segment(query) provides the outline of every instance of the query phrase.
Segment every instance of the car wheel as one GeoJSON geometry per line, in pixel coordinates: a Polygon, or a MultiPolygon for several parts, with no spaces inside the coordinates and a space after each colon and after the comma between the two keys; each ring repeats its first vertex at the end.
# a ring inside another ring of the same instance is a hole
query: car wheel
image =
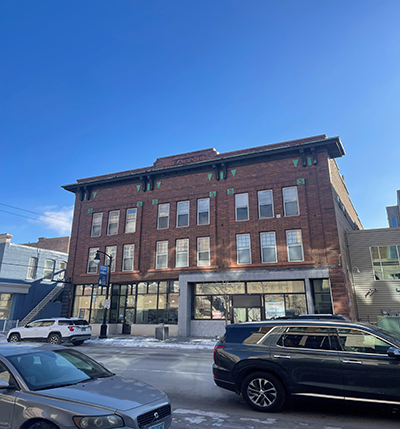
{"type": "Polygon", "coordinates": [[[18,342],[20,341],[20,337],[19,334],[13,333],[15,334],[11,334],[8,339],[8,342],[18,342]]]}
{"type": "Polygon", "coordinates": [[[28,429],[60,429],[56,425],[50,422],[46,421],[39,421],[28,427],[28,429]]]}
{"type": "Polygon", "coordinates": [[[286,393],[282,383],[274,376],[265,372],[257,372],[251,374],[245,378],[242,384],[241,391],[243,398],[249,406],[255,410],[263,412],[274,412],[279,410],[285,403],[286,393]]]}
{"type": "Polygon", "coordinates": [[[48,342],[52,344],[61,344],[61,339],[60,335],[56,333],[51,333],[48,338],[48,342]]]}

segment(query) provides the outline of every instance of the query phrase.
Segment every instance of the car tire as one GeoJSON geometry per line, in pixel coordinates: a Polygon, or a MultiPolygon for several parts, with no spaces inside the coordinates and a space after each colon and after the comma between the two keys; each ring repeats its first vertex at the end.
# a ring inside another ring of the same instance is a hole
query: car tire
{"type": "Polygon", "coordinates": [[[284,405],[286,398],[286,392],[281,382],[274,376],[266,372],[256,372],[247,376],[242,382],[241,391],[243,398],[248,405],[256,411],[267,412],[276,412],[284,405]]]}
{"type": "Polygon", "coordinates": [[[19,342],[21,341],[20,336],[19,334],[15,333],[14,333],[10,335],[8,339],[8,342],[19,342]]]}
{"type": "Polygon", "coordinates": [[[61,344],[61,338],[59,334],[55,333],[51,333],[48,338],[48,342],[51,344],[55,344],[56,345],[61,344]]]}
{"type": "Polygon", "coordinates": [[[39,421],[28,427],[28,429],[60,429],[56,425],[50,422],[46,421],[39,421]]]}

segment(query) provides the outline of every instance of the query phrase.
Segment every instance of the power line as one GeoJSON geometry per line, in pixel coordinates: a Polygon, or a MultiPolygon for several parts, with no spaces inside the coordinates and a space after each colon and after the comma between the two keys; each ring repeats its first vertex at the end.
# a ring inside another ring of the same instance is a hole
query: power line
{"type": "MultiPolygon", "coordinates": [[[[20,214],[14,213],[5,210],[1,210],[0,208],[0,212],[2,212],[25,218],[31,219],[37,221],[37,222],[41,222],[46,223],[46,221],[42,219],[38,219],[20,214]]],[[[67,224],[71,224],[69,222],[59,219],[58,220],[55,218],[51,218],[53,222],[62,222],[67,224]]]]}
{"type": "MultiPolygon", "coordinates": [[[[3,206],[11,208],[33,214],[44,217],[50,219],[54,219],[60,222],[67,223],[69,224],[70,222],[64,220],[56,217],[39,213],[24,209],[9,205],[2,203],[0,203],[1,206],[3,206]]],[[[33,218],[17,214],[17,213],[8,212],[3,210],[0,210],[1,211],[18,216],[21,216],[36,220],[39,220],[37,219],[33,218]]]]}

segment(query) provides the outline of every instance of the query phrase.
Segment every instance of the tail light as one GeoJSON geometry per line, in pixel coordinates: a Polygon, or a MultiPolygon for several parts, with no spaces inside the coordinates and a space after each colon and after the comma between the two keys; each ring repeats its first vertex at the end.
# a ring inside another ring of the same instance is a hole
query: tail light
{"type": "Polygon", "coordinates": [[[68,326],[68,328],[70,331],[74,331],[74,327],[70,326],[68,326]]]}
{"type": "Polygon", "coordinates": [[[216,353],[217,349],[226,349],[226,346],[218,345],[217,344],[214,348],[214,363],[216,363],[216,353]]]}

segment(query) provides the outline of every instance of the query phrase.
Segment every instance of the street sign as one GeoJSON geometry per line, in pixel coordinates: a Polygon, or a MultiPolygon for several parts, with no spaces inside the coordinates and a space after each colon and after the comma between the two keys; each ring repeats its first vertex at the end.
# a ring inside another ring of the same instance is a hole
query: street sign
{"type": "Polygon", "coordinates": [[[106,265],[100,265],[99,268],[99,277],[98,282],[99,286],[107,286],[108,268],[110,268],[106,265]]]}
{"type": "Polygon", "coordinates": [[[106,299],[104,304],[104,308],[106,309],[110,309],[111,300],[110,299],[106,299]]]}

